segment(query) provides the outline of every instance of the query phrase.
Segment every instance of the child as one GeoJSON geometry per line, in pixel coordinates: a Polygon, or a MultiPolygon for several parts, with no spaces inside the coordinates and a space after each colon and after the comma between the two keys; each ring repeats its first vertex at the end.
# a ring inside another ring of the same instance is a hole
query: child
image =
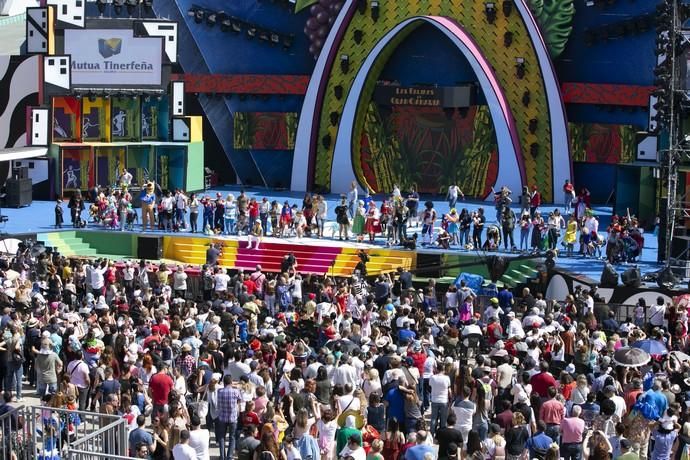
{"type": "Polygon", "coordinates": [[[62,197],[58,197],[56,201],[55,210],[55,228],[62,228],[62,225],[64,221],[63,218],[63,210],[62,206],[63,202],[62,197]]]}

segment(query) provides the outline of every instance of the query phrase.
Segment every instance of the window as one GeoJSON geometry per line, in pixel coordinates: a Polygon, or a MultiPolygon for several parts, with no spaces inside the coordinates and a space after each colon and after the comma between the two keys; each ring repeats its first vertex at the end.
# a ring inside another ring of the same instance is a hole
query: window
{"type": "Polygon", "coordinates": [[[28,165],[29,169],[34,169],[34,162],[29,162],[28,165]]]}
{"type": "Polygon", "coordinates": [[[77,6],[75,7],[81,8],[82,6],[82,2],[81,0],[77,0],[75,5],[77,6]]]}
{"type": "Polygon", "coordinates": [[[46,12],[44,11],[43,10],[41,14],[42,18],[46,18],[46,12]]]}
{"type": "Polygon", "coordinates": [[[32,30],[29,31],[29,36],[32,37],[34,36],[34,31],[32,30]]]}
{"type": "Polygon", "coordinates": [[[60,61],[60,65],[67,65],[67,61],[66,58],[61,58],[60,61]]]}
{"type": "Polygon", "coordinates": [[[48,59],[48,65],[50,66],[54,66],[55,64],[55,60],[53,59],[48,59]]]}
{"type": "Polygon", "coordinates": [[[67,74],[67,69],[65,68],[61,68],[60,70],[60,74],[63,75],[67,74]]]}
{"type": "Polygon", "coordinates": [[[63,5],[62,6],[62,15],[67,15],[67,5],[65,4],[63,5]]]}

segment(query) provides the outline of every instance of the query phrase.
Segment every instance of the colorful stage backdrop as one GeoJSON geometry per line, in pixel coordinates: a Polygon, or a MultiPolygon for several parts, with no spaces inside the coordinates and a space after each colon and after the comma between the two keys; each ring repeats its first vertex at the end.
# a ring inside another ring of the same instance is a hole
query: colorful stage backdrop
{"type": "Polygon", "coordinates": [[[236,112],[233,117],[234,131],[234,149],[274,150],[293,150],[295,145],[295,138],[297,126],[298,113],[267,112],[236,112]]]}
{"type": "Polygon", "coordinates": [[[578,162],[617,164],[631,163],[636,160],[637,148],[636,133],[640,129],[631,125],[585,124],[569,123],[572,160],[578,162]]]}

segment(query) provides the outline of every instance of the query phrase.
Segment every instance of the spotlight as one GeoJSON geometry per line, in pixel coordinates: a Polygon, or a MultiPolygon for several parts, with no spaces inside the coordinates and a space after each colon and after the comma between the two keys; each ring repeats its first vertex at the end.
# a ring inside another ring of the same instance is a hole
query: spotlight
{"type": "Polygon", "coordinates": [[[276,44],[280,43],[281,40],[279,34],[275,33],[276,32],[271,32],[270,35],[270,40],[272,45],[276,45],[276,44]]]}
{"type": "Polygon", "coordinates": [[[251,39],[252,39],[256,36],[257,32],[257,27],[253,25],[249,25],[247,28],[247,36],[251,39]]]}
{"type": "Polygon", "coordinates": [[[371,12],[371,17],[374,22],[378,21],[379,15],[379,2],[375,0],[374,0],[370,2],[371,12]]]}
{"type": "Polygon", "coordinates": [[[103,18],[105,10],[105,8],[107,4],[107,0],[97,0],[96,2],[99,14],[99,18],[103,18]]]}
{"type": "Polygon", "coordinates": [[[93,93],[89,93],[88,100],[92,103],[96,101],[96,97],[93,93]]]}
{"type": "Polygon", "coordinates": [[[291,48],[294,42],[294,35],[291,34],[286,36],[285,35],[283,36],[282,37],[283,48],[287,50],[287,49],[291,48]]]}
{"type": "Polygon", "coordinates": [[[258,38],[263,41],[270,41],[270,35],[269,31],[263,29],[259,29],[257,30],[258,34],[258,38]]]}
{"type": "Polygon", "coordinates": [[[199,9],[197,9],[194,17],[195,22],[199,24],[199,23],[203,22],[205,16],[205,12],[203,10],[199,9]]]}
{"type": "Polygon", "coordinates": [[[331,112],[329,116],[330,118],[330,122],[332,126],[336,126],[338,124],[339,118],[339,113],[334,111],[335,112],[331,112]]]}
{"type": "Polygon", "coordinates": [[[210,27],[214,27],[217,21],[218,17],[218,13],[216,12],[212,12],[206,16],[206,22],[210,27]]]}
{"type": "Polygon", "coordinates": [[[529,124],[528,128],[530,133],[532,134],[536,133],[538,126],[538,120],[535,118],[533,118],[529,120],[529,124]]]}
{"type": "Polygon", "coordinates": [[[366,0],[357,0],[357,7],[360,14],[364,14],[365,13],[367,4],[366,0]]]}
{"type": "Polygon", "coordinates": [[[496,7],[494,2],[486,2],[485,5],[485,9],[486,19],[489,24],[494,24],[495,20],[496,20],[497,14],[496,7]]]}
{"type": "Polygon", "coordinates": [[[82,94],[81,93],[77,93],[76,95],[76,99],[79,100],[83,99],[82,98],[82,94]]]}
{"type": "Polygon", "coordinates": [[[343,96],[343,92],[344,90],[342,86],[340,85],[338,85],[334,87],[334,94],[336,98],[336,99],[341,100],[343,96]]]}
{"type": "Polygon", "coordinates": [[[122,12],[122,8],[124,5],[124,0],[113,0],[113,8],[117,16],[118,15],[119,16],[122,12]]]}
{"type": "Polygon", "coordinates": [[[132,18],[135,10],[138,5],[138,0],[126,0],[126,7],[129,18],[132,18]]]}
{"type": "Polygon", "coordinates": [[[504,37],[503,43],[505,48],[509,48],[513,42],[513,33],[509,31],[505,32],[503,39],[504,37]]]}
{"type": "Polygon", "coordinates": [[[322,145],[326,150],[330,149],[332,140],[330,134],[326,134],[322,139],[322,145]]]}
{"type": "Polygon", "coordinates": [[[505,17],[509,17],[511,15],[513,7],[513,1],[511,0],[504,0],[502,6],[503,13],[505,17]]]}
{"type": "Polygon", "coordinates": [[[226,32],[230,31],[231,27],[231,23],[232,24],[230,19],[226,17],[221,22],[220,20],[220,25],[221,31],[226,32]]]}
{"type": "Polygon", "coordinates": [[[236,18],[232,17],[230,19],[231,24],[230,28],[234,33],[239,34],[242,30],[242,22],[236,18]]]}
{"type": "Polygon", "coordinates": [[[363,39],[363,31],[358,29],[354,31],[353,37],[356,44],[361,44],[361,43],[363,39]]]}
{"type": "Polygon", "coordinates": [[[538,156],[539,152],[539,144],[535,142],[530,145],[530,154],[531,154],[533,158],[536,158],[538,156]]]}
{"type": "Polygon", "coordinates": [[[525,68],[525,59],[521,57],[517,57],[519,58],[516,58],[516,75],[518,79],[523,79],[525,76],[526,71],[525,68]]]}
{"type": "Polygon", "coordinates": [[[349,72],[350,65],[349,60],[349,55],[343,54],[340,58],[340,64],[341,70],[344,74],[349,72]]]}
{"type": "Polygon", "coordinates": [[[528,107],[531,101],[531,94],[529,90],[526,90],[523,94],[522,98],[522,102],[525,107],[528,107]]]}

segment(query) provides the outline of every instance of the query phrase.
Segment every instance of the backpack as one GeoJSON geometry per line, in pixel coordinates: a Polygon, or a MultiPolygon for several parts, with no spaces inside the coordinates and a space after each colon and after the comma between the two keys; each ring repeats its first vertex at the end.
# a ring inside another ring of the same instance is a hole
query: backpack
{"type": "Polygon", "coordinates": [[[276,460],[275,457],[272,452],[268,451],[264,451],[259,454],[259,460],[276,460]]]}

